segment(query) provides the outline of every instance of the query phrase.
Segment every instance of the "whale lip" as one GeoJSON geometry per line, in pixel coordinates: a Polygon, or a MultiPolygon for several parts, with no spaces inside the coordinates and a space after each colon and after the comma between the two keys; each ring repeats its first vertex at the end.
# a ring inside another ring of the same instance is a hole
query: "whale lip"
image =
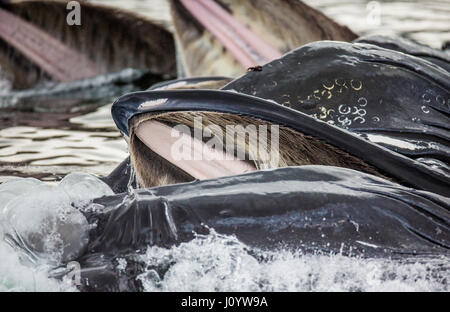
{"type": "Polygon", "coordinates": [[[130,120],[135,116],[145,113],[158,113],[198,111],[245,115],[288,127],[328,143],[362,160],[368,164],[376,168],[382,173],[412,187],[433,192],[450,197],[450,183],[448,177],[439,172],[434,171],[421,163],[380,146],[369,142],[346,130],[331,125],[300,112],[263,99],[230,91],[204,90],[172,90],[168,91],[152,91],[131,93],[123,96],[116,100],[112,107],[112,116],[119,130],[126,136],[130,136],[130,120]],[[140,105],[154,101],[155,105],[140,105]]]}
{"type": "Polygon", "coordinates": [[[182,88],[187,88],[190,86],[197,86],[195,85],[201,86],[207,83],[218,83],[223,82],[223,86],[232,81],[232,78],[223,76],[207,76],[203,77],[191,77],[180,79],[169,80],[158,83],[151,86],[147,91],[157,91],[182,88]]]}

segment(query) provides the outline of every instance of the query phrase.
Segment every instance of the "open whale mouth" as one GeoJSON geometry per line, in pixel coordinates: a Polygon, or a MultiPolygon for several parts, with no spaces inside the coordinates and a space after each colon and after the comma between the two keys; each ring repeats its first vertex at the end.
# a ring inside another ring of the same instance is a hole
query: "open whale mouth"
{"type": "Polygon", "coordinates": [[[85,2],[81,5],[83,22],[76,26],[69,24],[68,5],[67,1],[0,1],[0,63],[6,76],[11,83],[13,90],[29,89],[43,84],[59,82],[71,83],[109,73],[119,72],[128,68],[139,70],[146,70],[159,81],[174,77],[176,73],[175,47],[172,34],[159,25],[144,17],[114,7],[85,2]],[[103,40],[98,37],[100,33],[109,40],[103,40]],[[122,57],[125,55],[133,55],[133,57],[122,57]]]}
{"type": "MultiPolygon", "coordinates": [[[[216,91],[203,108],[200,102],[189,110],[178,108],[167,109],[167,104],[178,105],[176,99],[170,100],[164,97],[162,93],[176,94],[180,95],[190,91],[159,91],[154,93],[162,96],[159,100],[143,101],[126,101],[119,105],[120,99],[113,107],[113,115],[119,127],[129,138],[130,153],[140,183],[143,187],[147,187],[201,180],[241,174],[263,169],[273,169],[283,167],[305,165],[323,165],[349,168],[384,177],[378,170],[364,161],[325,141],[256,113],[239,113],[230,109],[224,109],[220,104],[220,97],[232,93],[216,91]],[[133,112],[127,104],[134,106],[133,112]],[[122,111],[124,107],[128,107],[127,111],[122,111]],[[125,130],[121,125],[126,125],[125,130]]],[[[203,94],[209,91],[191,91],[190,95],[203,94]]],[[[236,94],[244,105],[248,98],[236,94]]]]}
{"type": "Polygon", "coordinates": [[[283,167],[305,165],[325,165],[351,168],[382,176],[381,174],[360,160],[345,153],[328,144],[293,129],[257,118],[236,114],[201,111],[179,111],[160,114],[146,113],[135,116],[131,120],[130,143],[130,151],[139,181],[145,187],[216,178],[246,173],[262,169],[273,169],[283,167]]]}
{"type": "Polygon", "coordinates": [[[331,40],[352,41],[357,37],[351,30],[333,21],[320,12],[297,0],[278,1],[270,0],[249,1],[231,0],[171,0],[171,12],[175,30],[175,35],[186,74],[192,76],[225,74],[231,76],[239,75],[247,68],[265,64],[279,57],[285,53],[306,43],[321,40],[331,40]]]}
{"type": "Polygon", "coordinates": [[[207,0],[200,0],[196,1],[186,0],[180,0],[180,2],[192,15],[196,20],[200,23],[220,41],[243,67],[250,67],[266,63],[281,56],[283,53],[259,37],[236,19],[227,11],[215,1],[207,0]]]}
{"type": "Polygon", "coordinates": [[[414,160],[367,141],[347,131],[320,121],[308,115],[263,99],[228,91],[204,90],[165,90],[130,93],[120,98],[113,104],[112,111],[113,118],[118,128],[129,140],[131,156],[140,184],[146,187],[193,181],[197,179],[207,179],[259,170],[291,166],[316,165],[343,167],[367,173],[406,185],[443,194],[448,194],[446,177],[414,160]],[[226,133],[229,128],[244,130],[239,132],[226,133]],[[232,148],[228,150],[231,135],[232,148]],[[203,133],[199,137],[196,133],[203,133]]]}
{"type": "MultiPolygon", "coordinates": [[[[157,117],[146,114],[135,118],[131,134],[130,145],[131,153],[140,182],[145,187],[191,181],[196,179],[200,180],[216,178],[255,171],[256,167],[252,163],[238,158],[234,155],[227,154],[226,151],[212,147],[202,140],[192,137],[190,133],[177,130],[177,126],[170,127],[171,122],[182,116],[174,116],[166,115],[157,117]],[[178,144],[182,150],[173,149],[178,144]]],[[[188,127],[188,132],[193,128],[188,127]]]]}

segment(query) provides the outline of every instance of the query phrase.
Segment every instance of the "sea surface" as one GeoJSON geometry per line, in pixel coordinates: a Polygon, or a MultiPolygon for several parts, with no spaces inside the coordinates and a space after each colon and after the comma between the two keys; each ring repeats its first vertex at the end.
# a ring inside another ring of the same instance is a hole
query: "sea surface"
{"type": "MultiPolygon", "coordinates": [[[[405,262],[351,258],[338,255],[304,255],[291,251],[280,251],[276,253],[253,251],[233,238],[214,234],[206,236],[199,236],[194,241],[169,249],[150,247],[142,258],[150,267],[170,266],[162,277],[152,270],[139,277],[147,291],[398,291],[447,291],[450,274],[450,258],[405,262]]],[[[117,86],[110,83],[111,79],[131,80],[139,72],[126,70],[113,77],[105,75],[91,80],[85,94],[76,106],[67,108],[64,103],[40,101],[36,103],[28,101],[38,93],[47,91],[44,87],[26,92],[11,93],[9,82],[0,75],[0,183],[19,177],[32,177],[54,186],[69,173],[80,172],[97,176],[106,175],[128,155],[127,145],[116,128],[110,114],[111,103],[120,95],[135,90],[133,86],[117,86]]],[[[420,1],[307,0],[306,2],[361,35],[373,34],[394,35],[412,39],[439,49],[445,41],[450,41],[450,0],[420,1]]],[[[23,263],[16,252],[7,244],[0,242],[0,291],[72,291],[76,290],[70,283],[53,280],[47,276],[48,265],[31,266],[23,263]]],[[[170,30],[172,29],[168,5],[165,0],[97,0],[91,1],[116,6],[144,15],[170,30]]],[[[61,85],[54,93],[59,95],[74,86],[61,85]]],[[[65,98],[72,96],[69,90],[65,98]]]]}

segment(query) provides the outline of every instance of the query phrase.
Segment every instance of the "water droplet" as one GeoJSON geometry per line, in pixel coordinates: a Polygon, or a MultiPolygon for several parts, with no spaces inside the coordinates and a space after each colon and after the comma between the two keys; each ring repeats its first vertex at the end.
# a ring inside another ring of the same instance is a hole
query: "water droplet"
{"type": "Polygon", "coordinates": [[[421,107],[422,111],[426,114],[430,113],[430,111],[428,107],[424,105],[424,106],[421,107]]]}

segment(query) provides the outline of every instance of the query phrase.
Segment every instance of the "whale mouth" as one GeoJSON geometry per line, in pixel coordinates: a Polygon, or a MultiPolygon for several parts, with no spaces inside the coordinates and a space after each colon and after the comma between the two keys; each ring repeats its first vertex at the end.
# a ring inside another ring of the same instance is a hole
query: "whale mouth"
{"type": "Polygon", "coordinates": [[[221,131],[223,127],[212,124],[214,114],[209,112],[201,114],[190,112],[180,112],[177,113],[153,114],[149,113],[136,116],[131,122],[130,135],[130,152],[139,182],[144,187],[156,186],[216,178],[252,172],[257,170],[261,165],[253,155],[249,155],[249,138],[241,137],[242,141],[233,145],[231,149],[226,147],[221,131]],[[205,133],[205,128],[212,128],[213,132],[205,133]],[[199,125],[196,118],[205,118],[199,125]],[[215,144],[211,144],[211,140],[215,140],[215,144]]]}
{"type": "Polygon", "coordinates": [[[177,44],[180,49],[183,68],[188,76],[215,75],[225,74],[231,76],[242,74],[245,69],[262,65],[277,59],[285,53],[304,44],[320,40],[352,41],[358,37],[350,29],[335,22],[317,10],[297,0],[276,1],[272,0],[247,1],[233,0],[171,0],[171,12],[177,44]]]}
{"type": "Polygon", "coordinates": [[[175,47],[172,34],[157,23],[131,12],[112,6],[96,3],[82,2],[82,27],[69,24],[67,1],[5,1],[0,1],[0,62],[4,71],[14,90],[30,89],[48,83],[74,82],[130,68],[138,70],[148,70],[152,76],[158,77],[158,81],[176,77],[176,68],[175,47]],[[99,33],[109,40],[99,40],[99,33]],[[122,57],[125,55],[133,55],[133,57],[122,57]]]}
{"type": "Polygon", "coordinates": [[[280,57],[283,53],[266,42],[254,33],[243,24],[237,20],[226,10],[215,1],[207,0],[200,0],[196,1],[186,0],[180,0],[181,4],[191,13],[193,17],[218,39],[240,64],[245,68],[267,63],[272,60],[280,57]]]}
{"type": "Polygon", "coordinates": [[[200,180],[210,179],[251,172],[257,169],[249,163],[240,160],[233,155],[230,157],[224,151],[217,149],[211,147],[205,143],[185,133],[160,122],[151,120],[141,123],[136,129],[136,138],[161,157],[170,163],[194,178],[200,180]],[[176,144],[180,137],[184,146],[187,150],[177,152],[171,148],[176,144]]]}
{"type": "Polygon", "coordinates": [[[378,171],[361,160],[318,139],[309,136],[287,127],[253,117],[236,114],[205,111],[176,111],[160,113],[145,113],[134,116],[130,121],[130,153],[140,185],[145,188],[164,185],[216,178],[252,172],[257,170],[306,165],[323,165],[350,168],[383,177],[378,171]]]}

